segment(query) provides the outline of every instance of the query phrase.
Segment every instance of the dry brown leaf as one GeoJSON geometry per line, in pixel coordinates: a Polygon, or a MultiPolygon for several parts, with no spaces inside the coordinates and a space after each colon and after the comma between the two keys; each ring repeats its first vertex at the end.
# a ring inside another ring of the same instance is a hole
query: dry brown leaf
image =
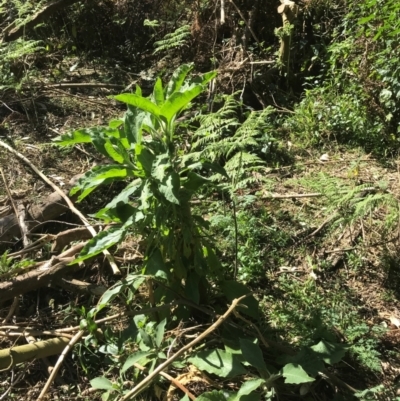
{"type": "Polygon", "coordinates": [[[398,328],[400,328],[400,319],[399,319],[396,317],[392,315],[389,319],[392,324],[398,328]]]}

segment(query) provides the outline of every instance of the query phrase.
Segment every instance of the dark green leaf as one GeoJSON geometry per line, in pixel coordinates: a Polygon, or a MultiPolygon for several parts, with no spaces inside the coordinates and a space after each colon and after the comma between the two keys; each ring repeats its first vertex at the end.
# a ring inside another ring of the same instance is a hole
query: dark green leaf
{"type": "Polygon", "coordinates": [[[337,343],[330,343],[322,339],[319,343],[311,347],[314,352],[320,355],[321,359],[323,359],[325,363],[332,365],[341,361],[344,356],[346,352],[346,348],[344,345],[337,343]]]}
{"type": "Polygon", "coordinates": [[[120,203],[128,203],[129,201],[129,197],[134,194],[138,191],[142,183],[141,179],[136,179],[126,186],[117,196],[95,215],[95,217],[100,218],[101,218],[106,215],[106,212],[115,208],[120,203]]]}
{"type": "Polygon", "coordinates": [[[157,325],[156,330],[155,342],[157,347],[160,347],[162,343],[164,336],[165,330],[165,326],[167,321],[168,320],[164,319],[157,325]]]}
{"type": "Polygon", "coordinates": [[[122,373],[123,373],[135,364],[142,360],[144,358],[146,358],[153,354],[151,353],[153,352],[146,352],[141,351],[137,352],[134,352],[136,353],[130,355],[127,359],[122,367],[121,372],[122,373]]]}
{"type": "Polygon", "coordinates": [[[146,274],[165,279],[168,279],[168,270],[165,265],[162,255],[159,249],[156,249],[150,256],[146,264],[145,271],[146,274]]]}
{"type": "Polygon", "coordinates": [[[231,378],[236,376],[245,374],[246,370],[240,363],[236,356],[225,351],[218,349],[213,350],[203,350],[199,352],[194,356],[188,358],[188,361],[195,365],[198,369],[203,370],[209,373],[217,375],[224,378],[231,378]]]}
{"type": "Polygon", "coordinates": [[[160,183],[158,188],[159,190],[169,202],[180,205],[179,196],[179,188],[180,182],[179,175],[175,172],[170,172],[164,179],[162,183],[161,184],[160,183]]]}
{"type": "Polygon", "coordinates": [[[151,173],[154,178],[160,182],[164,180],[166,173],[166,172],[171,166],[169,159],[170,159],[169,155],[167,154],[160,154],[162,155],[157,155],[153,164],[152,173],[151,173]]]}
{"type": "MultiPolygon", "coordinates": [[[[251,292],[248,287],[241,283],[231,280],[227,280],[229,281],[225,281],[221,284],[221,288],[228,301],[232,302],[235,299],[247,294],[250,294],[251,292]]],[[[254,318],[258,318],[259,309],[258,308],[258,302],[253,296],[249,296],[240,302],[247,307],[238,307],[237,310],[254,318]]]]}
{"type": "Polygon", "coordinates": [[[141,145],[137,144],[135,147],[135,151],[137,159],[140,164],[148,177],[151,175],[153,162],[155,160],[155,156],[146,148],[141,145]]]}
{"type": "Polygon", "coordinates": [[[299,352],[293,356],[289,356],[287,355],[281,358],[279,362],[284,364],[291,363],[297,365],[301,365],[302,367],[309,375],[316,376],[319,372],[324,370],[325,366],[321,356],[308,347],[306,347],[299,352]]]}
{"type": "Polygon", "coordinates": [[[133,176],[133,171],[119,165],[105,165],[103,166],[95,166],[82,177],[78,181],[74,188],[71,189],[70,194],[73,195],[80,191],[82,191],[78,198],[78,202],[82,200],[100,185],[110,183],[114,181],[122,180],[128,177],[133,176]]]}
{"type": "Polygon", "coordinates": [[[204,170],[208,170],[222,175],[223,176],[227,178],[229,178],[228,174],[227,173],[223,167],[221,167],[218,163],[214,163],[206,161],[202,162],[202,167],[204,170]]]}
{"type": "Polygon", "coordinates": [[[256,389],[266,382],[262,379],[252,379],[254,380],[249,380],[244,382],[235,397],[231,397],[230,396],[229,401],[240,401],[244,400],[249,401],[254,399],[257,400],[259,399],[259,394],[255,394],[253,393],[256,389]],[[253,395],[254,394],[254,398],[249,398],[245,396],[253,395]]]}
{"type": "Polygon", "coordinates": [[[184,184],[182,184],[185,189],[194,193],[195,192],[203,185],[212,183],[212,182],[196,173],[191,171],[189,171],[187,176],[187,180],[182,183],[184,184]]]}
{"type": "Polygon", "coordinates": [[[80,262],[96,255],[116,244],[120,242],[125,237],[126,233],[126,227],[122,226],[123,227],[112,227],[106,231],[102,231],[89,241],[84,247],[80,253],[79,257],[72,262],[74,264],[80,262]]]}
{"type": "Polygon", "coordinates": [[[246,339],[240,339],[240,345],[243,356],[248,363],[255,368],[261,373],[259,374],[267,373],[267,368],[263,356],[262,352],[259,346],[250,341],[246,339]]]}
{"type": "Polygon", "coordinates": [[[128,109],[124,116],[124,128],[125,134],[130,144],[130,148],[133,148],[133,145],[137,143],[140,144],[142,143],[142,129],[144,120],[147,115],[147,113],[133,106],[128,105],[128,109]]]}
{"type": "Polygon", "coordinates": [[[221,391],[214,390],[212,391],[203,393],[198,397],[196,397],[196,401],[226,401],[226,399],[223,392],[221,391]]]}
{"type": "Polygon", "coordinates": [[[200,299],[199,287],[200,279],[199,275],[195,272],[190,272],[186,279],[185,286],[185,291],[186,297],[196,304],[198,304],[200,299]]]}

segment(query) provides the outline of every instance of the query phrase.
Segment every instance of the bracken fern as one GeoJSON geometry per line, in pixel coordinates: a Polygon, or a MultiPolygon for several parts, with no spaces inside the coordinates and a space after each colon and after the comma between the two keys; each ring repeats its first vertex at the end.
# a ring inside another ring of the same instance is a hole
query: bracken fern
{"type": "MultiPolygon", "coordinates": [[[[232,191],[243,188],[252,183],[261,181],[266,177],[256,172],[265,168],[265,163],[258,154],[264,145],[272,141],[269,117],[273,112],[273,108],[267,108],[261,111],[251,111],[244,122],[239,121],[239,111],[242,104],[235,99],[235,94],[226,97],[224,105],[216,112],[203,116],[199,116],[200,128],[195,132],[192,157],[196,158],[205,157],[213,161],[218,160],[222,162],[230,178],[232,191]]],[[[214,175],[213,179],[222,178],[214,175]]]]}
{"type": "Polygon", "coordinates": [[[163,51],[168,51],[174,49],[179,48],[187,44],[187,40],[191,33],[189,25],[185,25],[172,32],[165,35],[163,39],[154,43],[155,50],[154,53],[157,53],[163,51]]]}

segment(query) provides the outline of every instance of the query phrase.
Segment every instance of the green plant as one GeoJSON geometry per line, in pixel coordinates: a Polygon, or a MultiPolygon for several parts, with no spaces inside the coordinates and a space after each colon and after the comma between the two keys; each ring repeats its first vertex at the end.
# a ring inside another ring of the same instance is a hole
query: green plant
{"type": "MultiPolygon", "coordinates": [[[[270,107],[260,111],[250,111],[241,116],[242,103],[237,100],[235,94],[225,97],[223,105],[217,112],[198,116],[200,126],[194,134],[195,141],[193,145],[194,152],[189,156],[195,159],[205,157],[213,161],[218,161],[222,163],[229,177],[226,187],[232,195],[238,190],[257,182],[266,181],[262,172],[265,167],[265,161],[260,157],[269,153],[275,140],[272,134],[274,128],[270,120],[274,110],[270,107]]],[[[214,178],[221,180],[220,176],[214,178]]]]}
{"type": "MultiPolygon", "coordinates": [[[[133,340],[136,348],[122,363],[118,357],[114,362],[118,365],[120,374],[117,380],[112,381],[104,376],[97,377],[91,380],[91,384],[94,389],[106,390],[102,395],[102,400],[114,399],[115,396],[123,394],[124,384],[127,379],[134,378],[136,379],[141,371],[146,369],[151,373],[158,363],[167,359],[167,351],[173,343],[173,339],[170,336],[167,341],[164,336],[166,323],[165,319],[157,324],[153,321],[148,322],[147,316],[139,315],[134,318],[134,323],[130,328],[130,339],[133,340]]],[[[112,346],[109,343],[99,348],[99,352],[105,353],[111,356],[118,356],[118,348],[116,345],[112,346]]]]}
{"type": "Polygon", "coordinates": [[[95,167],[86,174],[71,191],[71,195],[80,192],[78,200],[82,200],[98,187],[116,181],[129,180],[128,186],[94,217],[115,225],[100,233],[85,246],[76,262],[87,259],[120,242],[131,231],[143,239],[145,251],[143,273],[159,277],[177,285],[185,280],[190,298],[198,303],[200,294],[198,285],[207,272],[219,270],[213,247],[202,233],[207,225],[200,215],[193,215],[190,202],[194,195],[204,186],[213,185],[206,175],[211,171],[226,174],[221,167],[202,158],[193,163],[179,146],[179,138],[176,133],[176,117],[204,90],[204,85],[214,77],[216,73],[209,73],[190,79],[186,78],[192,66],[182,65],[174,73],[167,86],[163,88],[161,79],[157,78],[152,95],[148,98],[143,97],[138,87],[135,94],[121,94],[113,97],[129,106],[123,119],[110,121],[109,126],[78,130],[55,139],[56,143],[63,146],[79,143],[92,143],[98,151],[112,160],[112,164],[95,167]]]}
{"type": "MultiPolygon", "coordinates": [[[[163,51],[167,52],[176,49],[180,48],[186,45],[191,33],[190,26],[188,25],[184,25],[178,28],[173,32],[166,34],[163,39],[155,42],[154,45],[155,48],[154,53],[162,52],[163,51]]],[[[151,26],[155,26],[153,23],[151,26]]]]}

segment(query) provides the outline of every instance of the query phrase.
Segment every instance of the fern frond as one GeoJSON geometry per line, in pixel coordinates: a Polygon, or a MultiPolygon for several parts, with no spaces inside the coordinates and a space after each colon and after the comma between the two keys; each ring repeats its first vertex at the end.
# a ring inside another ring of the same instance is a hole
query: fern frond
{"type": "Polygon", "coordinates": [[[161,51],[167,51],[173,49],[179,48],[186,44],[187,40],[191,34],[190,29],[190,25],[184,25],[173,32],[165,35],[163,39],[155,42],[154,45],[155,48],[154,53],[155,54],[161,51]]]}
{"type": "Polygon", "coordinates": [[[0,63],[6,63],[35,52],[43,48],[41,45],[41,41],[36,41],[30,40],[28,41],[23,39],[19,39],[8,43],[4,43],[0,45],[0,63]]]}
{"type": "MultiPolygon", "coordinates": [[[[265,136],[271,131],[270,116],[273,111],[272,107],[261,111],[252,111],[242,123],[239,118],[242,111],[242,104],[233,95],[225,96],[225,102],[219,110],[206,116],[198,116],[200,126],[194,134],[195,141],[192,147],[198,155],[214,161],[218,160],[223,163],[231,182],[231,190],[241,188],[264,180],[264,175],[252,174],[258,170],[265,167],[265,163],[256,153],[262,147],[261,142],[265,140],[265,136]]],[[[214,175],[212,180],[224,180],[218,175],[214,175]]]]}

